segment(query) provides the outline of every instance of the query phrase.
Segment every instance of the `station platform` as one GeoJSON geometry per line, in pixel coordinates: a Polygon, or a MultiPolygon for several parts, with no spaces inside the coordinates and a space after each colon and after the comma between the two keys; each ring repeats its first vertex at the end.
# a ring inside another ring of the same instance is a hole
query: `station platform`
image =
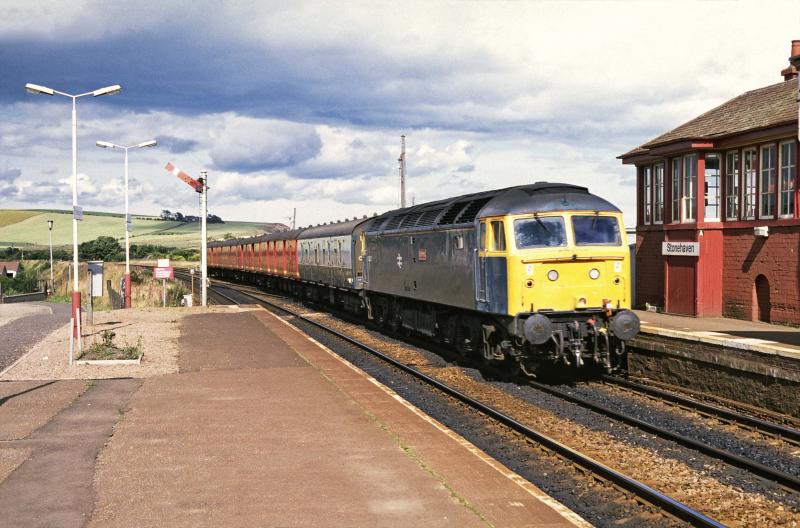
{"type": "Polygon", "coordinates": [[[800,416],[800,328],[727,318],[699,318],[636,310],[641,322],[641,332],[629,343],[628,372],[633,375],[714,395],[793,416],[800,416]]]}
{"type": "Polygon", "coordinates": [[[694,317],[634,310],[642,322],[642,332],[724,345],[729,347],[795,357],[800,361],[800,328],[761,322],[726,318],[694,317]]]}
{"type": "MultiPolygon", "coordinates": [[[[177,372],[134,380],[19,382],[0,384],[0,397],[9,404],[0,408],[0,437],[23,439],[9,445],[7,472],[17,467],[0,485],[0,507],[15,526],[159,526],[401,527],[490,526],[547,528],[589,526],[584,520],[444,426],[426,416],[392,391],[261,307],[238,309],[227,313],[196,313],[182,318],[177,372]],[[17,431],[22,408],[33,414],[25,431],[17,431]],[[42,409],[29,403],[38,396],[42,409]]],[[[0,478],[5,461],[0,455],[0,478]]]]}

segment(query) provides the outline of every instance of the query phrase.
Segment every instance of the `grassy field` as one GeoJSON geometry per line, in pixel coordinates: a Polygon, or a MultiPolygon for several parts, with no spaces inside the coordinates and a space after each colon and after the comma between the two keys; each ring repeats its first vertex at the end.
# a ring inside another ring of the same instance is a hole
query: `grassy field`
{"type": "MultiPolygon", "coordinates": [[[[41,247],[49,245],[47,220],[53,220],[53,246],[69,246],[72,242],[71,213],[63,211],[0,210],[0,247],[41,247]]],[[[178,247],[192,247],[199,244],[199,223],[186,223],[171,221],[164,221],[156,217],[134,216],[131,244],[151,244],[178,247]]],[[[122,215],[107,213],[96,213],[84,212],[84,219],[79,224],[79,242],[93,240],[100,236],[112,236],[124,241],[124,221],[122,215]]],[[[208,224],[208,235],[210,240],[222,240],[227,236],[244,237],[276,230],[276,224],[252,222],[238,222],[232,221],[221,224],[208,224]]]]}

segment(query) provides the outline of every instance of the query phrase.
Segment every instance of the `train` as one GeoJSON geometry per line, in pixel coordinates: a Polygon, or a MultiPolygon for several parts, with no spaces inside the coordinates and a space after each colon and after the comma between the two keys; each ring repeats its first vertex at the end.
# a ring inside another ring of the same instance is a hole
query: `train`
{"type": "Polygon", "coordinates": [[[210,276],[250,283],[349,313],[396,332],[409,333],[449,346],[461,355],[535,378],[545,371],[597,368],[608,373],[626,368],[626,345],[639,331],[640,322],[631,307],[630,257],[621,211],[606,200],[590,193],[586,187],[562,183],[539,182],[427,202],[374,215],[247,238],[209,242],[207,257],[210,276]]]}

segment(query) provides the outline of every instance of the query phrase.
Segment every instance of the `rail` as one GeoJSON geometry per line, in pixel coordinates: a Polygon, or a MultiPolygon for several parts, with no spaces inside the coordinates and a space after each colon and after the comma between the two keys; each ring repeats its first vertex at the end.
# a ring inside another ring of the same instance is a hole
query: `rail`
{"type": "MultiPolygon", "coordinates": [[[[369,346],[319,322],[252,294],[238,290],[230,285],[222,287],[231,290],[256,302],[284,313],[331,334],[348,343],[388,363],[394,367],[424,382],[526,437],[634,495],[693,526],[722,528],[724,525],[678,501],[565,445],[489,406],[464,394],[457,390],[369,346]]],[[[235,298],[219,291],[220,286],[210,286],[221,296],[236,304],[241,304],[235,298]]]]}

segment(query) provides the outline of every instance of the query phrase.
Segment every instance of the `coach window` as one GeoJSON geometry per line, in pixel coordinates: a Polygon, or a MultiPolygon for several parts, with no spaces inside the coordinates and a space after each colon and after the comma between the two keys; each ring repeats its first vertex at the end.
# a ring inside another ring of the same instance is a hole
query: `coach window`
{"type": "Polygon", "coordinates": [[[672,168],[671,173],[671,188],[672,192],[671,201],[671,218],[672,222],[680,222],[681,218],[681,210],[680,206],[681,200],[681,162],[680,158],[671,159],[671,164],[672,168]]]}
{"type": "Polygon", "coordinates": [[[506,246],[504,226],[503,221],[491,221],[492,229],[492,234],[493,238],[492,243],[492,251],[506,251],[506,246]]]}
{"type": "Polygon", "coordinates": [[[684,156],[683,173],[683,222],[691,222],[695,221],[695,215],[697,195],[697,154],[684,156]]]}
{"type": "Polygon", "coordinates": [[[739,211],[739,194],[740,190],[739,179],[740,170],[739,165],[739,154],[737,150],[726,154],[725,173],[726,195],[725,216],[727,220],[734,220],[738,219],[739,211]]]}
{"type": "Polygon", "coordinates": [[[744,178],[743,193],[743,210],[742,215],[744,219],[755,219],[756,213],[756,200],[757,196],[756,192],[757,176],[757,150],[754,148],[748,148],[743,153],[743,174],[744,178]]]}
{"type": "Polygon", "coordinates": [[[780,153],[779,202],[779,215],[782,217],[792,217],[794,212],[795,186],[796,162],[796,149],[794,140],[780,144],[780,153]]]}
{"type": "Polygon", "coordinates": [[[761,152],[761,200],[759,217],[766,218],[774,216],[775,212],[776,192],[775,161],[775,145],[762,147],[761,152]]]}
{"type": "Polygon", "coordinates": [[[652,166],[647,166],[643,168],[643,185],[644,201],[643,199],[644,207],[644,224],[650,224],[652,221],[652,200],[651,187],[652,183],[651,179],[652,175],[652,166]]]}
{"type": "Polygon", "coordinates": [[[653,221],[657,224],[663,224],[664,214],[664,164],[662,163],[654,166],[654,171],[653,175],[654,179],[654,200],[653,221]]]}
{"type": "Polygon", "coordinates": [[[705,221],[717,221],[720,219],[719,208],[720,167],[720,157],[716,154],[705,154],[705,161],[704,187],[705,203],[705,221]]]}

